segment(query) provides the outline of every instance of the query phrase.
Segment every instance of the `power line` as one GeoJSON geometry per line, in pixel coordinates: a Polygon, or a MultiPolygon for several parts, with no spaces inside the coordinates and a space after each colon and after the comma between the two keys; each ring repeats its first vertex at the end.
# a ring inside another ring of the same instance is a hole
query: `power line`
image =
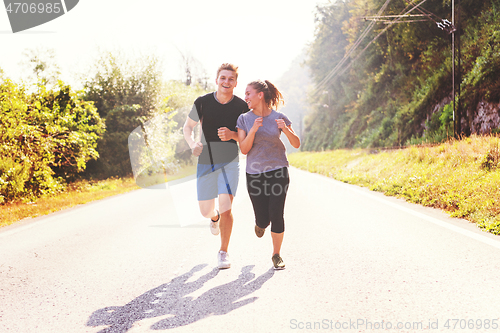
{"type": "MultiPolygon", "coordinates": [[[[437,23],[437,22],[430,17],[430,16],[434,16],[435,17],[439,20],[441,20],[441,18],[435,14],[426,9],[422,7],[423,8],[418,7],[417,10],[421,12],[423,14],[427,16],[432,20],[437,23]]],[[[414,4],[413,3],[412,0],[404,0],[410,5],[414,4]]]]}
{"type": "MultiPolygon", "coordinates": [[[[372,21],[349,50],[348,51],[337,65],[333,69],[330,73],[325,76],[322,81],[317,84],[315,90],[313,93],[314,96],[318,92],[320,88],[326,84],[332,76],[334,76],[336,72],[344,63],[348,59],[350,55],[359,45],[363,39],[364,39],[375,23],[372,21]]],[[[385,9],[388,5],[391,0],[387,0],[378,12],[377,15],[380,15],[385,9]]]]}
{"type": "MultiPolygon", "coordinates": [[[[420,8],[417,8],[422,14],[428,16],[430,20],[431,20],[436,24],[438,28],[449,33],[450,34],[456,31],[456,27],[449,20],[445,19],[441,19],[440,17],[426,9],[422,7],[423,8],[418,7],[420,8]],[[431,16],[434,16],[438,21],[434,20],[431,16]]],[[[411,0],[405,0],[408,4],[412,4],[411,0]]]]}
{"type": "Polygon", "coordinates": [[[365,20],[368,20],[385,23],[385,24],[392,23],[397,23],[418,22],[423,22],[427,21],[432,20],[429,16],[428,14],[415,14],[413,15],[393,15],[375,16],[371,16],[361,17],[365,20]],[[406,19],[398,22],[393,22],[393,20],[388,20],[392,18],[397,18],[406,19]],[[417,17],[426,17],[426,19],[413,19],[417,17]]]}
{"type": "MultiPolygon", "coordinates": [[[[374,38],[368,43],[365,47],[347,66],[343,68],[344,69],[335,76],[341,75],[348,69],[349,69],[354,62],[362,55],[371,44],[375,41],[386,31],[392,26],[392,24],[396,23],[401,20],[401,16],[392,21],[392,23],[385,28],[374,38]]],[[[405,15],[409,14],[411,12],[416,9],[416,8],[428,0],[424,0],[419,3],[419,4],[408,11],[403,15],[405,15]]],[[[408,7],[408,6],[403,10],[404,12],[408,7]]]]}
{"type": "MultiPolygon", "coordinates": [[[[335,77],[343,74],[346,70],[350,68],[353,63],[362,55],[367,48],[395,23],[406,23],[406,21],[400,22],[402,18],[421,6],[421,5],[428,0],[422,0],[421,2],[403,14],[397,15],[395,19],[387,23],[389,25],[381,31],[377,36],[373,38],[363,50],[346,66],[341,70],[339,69],[344,63],[357,46],[359,45],[363,37],[364,38],[375,22],[376,21],[372,21],[367,29],[363,33],[355,44],[337,65],[316,87],[312,94],[312,96],[316,95],[331,79],[335,77]]],[[[387,6],[390,0],[388,0],[382,7],[379,11],[377,15],[379,18],[381,13],[387,6]]],[[[414,3],[409,2],[407,6],[401,13],[403,13],[410,6],[414,3]]],[[[433,14],[429,12],[430,14],[435,15],[433,14]]]]}
{"type": "Polygon", "coordinates": [[[431,21],[427,19],[422,19],[420,20],[407,20],[396,22],[391,21],[387,20],[381,20],[377,21],[386,24],[397,24],[404,23],[421,22],[427,22],[431,21]]]}
{"type": "Polygon", "coordinates": [[[366,20],[377,20],[383,18],[397,18],[402,17],[400,18],[418,17],[426,17],[429,15],[425,14],[415,14],[411,15],[393,15],[375,16],[370,16],[360,17],[366,20]]]}

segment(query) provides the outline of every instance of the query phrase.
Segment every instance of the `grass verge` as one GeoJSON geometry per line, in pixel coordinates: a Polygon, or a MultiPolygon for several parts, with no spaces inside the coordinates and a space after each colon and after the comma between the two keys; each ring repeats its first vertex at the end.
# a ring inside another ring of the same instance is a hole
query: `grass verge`
{"type": "MultiPolygon", "coordinates": [[[[17,202],[0,205],[0,228],[9,225],[26,218],[31,218],[45,215],[72,207],[119,194],[125,193],[134,190],[140,189],[132,177],[127,178],[114,178],[98,181],[91,181],[85,180],[79,181],[69,184],[64,192],[48,197],[39,198],[36,202],[26,203],[17,202]]],[[[191,166],[184,169],[177,174],[168,176],[169,181],[182,178],[194,173],[195,167],[191,166]]]]}
{"type": "Polygon", "coordinates": [[[289,155],[290,164],[295,167],[328,176],[341,181],[370,188],[371,190],[383,192],[387,195],[403,198],[410,202],[441,209],[447,212],[453,217],[465,218],[486,231],[500,235],[500,138],[495,136],[487,137],[474,136],[461,140],[454,140],[432,147],[412,147],[404,149],[388,151],[348,150],[339,150],[323,152],[300,152],[289,155]]]}

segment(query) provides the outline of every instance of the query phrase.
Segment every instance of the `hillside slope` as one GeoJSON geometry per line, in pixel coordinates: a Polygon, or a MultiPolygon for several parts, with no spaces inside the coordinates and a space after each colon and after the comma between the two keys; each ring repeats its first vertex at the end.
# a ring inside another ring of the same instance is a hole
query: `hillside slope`
{"type": "MultiPolygon", "coordinates": [[[[317,8],[317,26],[315,38],[310,47],[308,61],[315,87],[309,97],[312,111],[305,120],[305,136],[303,149],[310,150],[362,147],[390,147],[425,142],[440,142],[453,135],[452,72],[452,58],[451,35],[437,26],[444,19],[451,20],[451,0],[439,1],[427,1],[417,8],[408,0],[348,0],[331,2],[317,8]],[[371,21],[370,17],[376,15],[398,15],[403,13],[421,16],[385,19],[394,23],[371,21]]],[[[474,133],[481,134],[498,132],[500,127],[500,0],[475,1],[471,0],[462,0],[460,7],[461,24],[455,24],[458,30],[456,44],[461,50],[461,77],[457,71],[456,86],[457,118],[459,110],[461,115],[461,133],[467,136],[474,133]]]]}

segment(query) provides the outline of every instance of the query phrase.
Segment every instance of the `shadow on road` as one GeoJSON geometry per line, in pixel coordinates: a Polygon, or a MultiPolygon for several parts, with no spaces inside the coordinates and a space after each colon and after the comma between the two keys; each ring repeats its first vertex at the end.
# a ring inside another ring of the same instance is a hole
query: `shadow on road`
{"type": "Polygon", "coordinates": [[[96,311],[89,318],[86,326],[109,326],[98,333],[118,333],[127,332],[136,322],[144,319],[172,315],[170,317],[163,319],[154,324],[150,329],[157,330],[170,329],[191,324],[210,315],[222,315],[255,301],[258,297],[242,298],[261,288],[264,283],[274,275],[275,270],[271,269],[255,279],[255,274],[251,272],[254,265],[245,266],[236,280],[213,288],[194,299],[189,294],[203,287],[204,283],[215,277],[220,270],[216,268],[192,282],[186,282],[194,273],[203,269],[207,264],[195,266],[188,272],[173,279],[168,283],[159,286],[141,295],[124,306],[107,307],[96,311]]]}

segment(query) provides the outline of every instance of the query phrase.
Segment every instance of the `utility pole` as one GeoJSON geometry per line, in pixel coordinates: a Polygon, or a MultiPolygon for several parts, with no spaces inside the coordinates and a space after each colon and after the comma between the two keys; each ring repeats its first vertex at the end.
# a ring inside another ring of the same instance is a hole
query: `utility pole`
{"type": "MultiPolygon", "coordinates": [[[[456,138],[458,137],[457,132],[456,108],[455,97],[455,32],[452,32],[452,92],[453,114],[453,119],[454,137],[456,138]]],[[[455,13],[454,6],[455,2],[456,1],[452,0],[452,26],[455,26],[455,13]]]]}
{"type": "Polygon", "coordinates": [[[454,133],[454,137],[457,138],[462,134],[461,123],[461,111],[460,94],[461,72],[461,60],[460,37],[460,0],[457,0],[457,4],[458,8],[456,18],[455,17],[455,0],[452,0],[452,24],[455,28],[452,33],[452,87],[453,109],[454,133]],[[455,91],[456,86],[455,81],[458,81],[458,87],[457,92],[458,96],[458,100],[456,100],[456,89],[455,91]],[[454,51],[457,47],[457,52],[454,51]],[[458,72],[456,74],[456,67],[458,72]],[[455,60],[456,57],[458,61],[455,60]]]}
{"type": "Polygon", "coordinates": [[[457,77],[458,84],[457,87],[458,98],[457,102],[458,124],[459,135],[462,135],[464,131],[462,127],[462,120],[463,116],[461,100],[461,80],[462,82],[461,75],[461,18],[460,13],[461,11],[460,0],[457,0],[457,18],[456,16],[457,24],[457,29],[456,33],[457,41],[456,39],[457,47],[457,72],[458,70],[457,77]]]}

